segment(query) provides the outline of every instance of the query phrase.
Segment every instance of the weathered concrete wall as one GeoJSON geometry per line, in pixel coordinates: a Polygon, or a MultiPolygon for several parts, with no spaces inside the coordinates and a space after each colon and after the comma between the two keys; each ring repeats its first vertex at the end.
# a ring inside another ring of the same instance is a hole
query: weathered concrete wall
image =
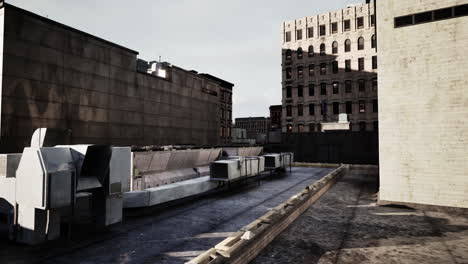
{"type": "Polygon", "coordinates": [[[215,82],[176,67],[172,67],[171,81],[136,72],[136,52],[100,39],[9,5],[5,4],[1,11],[4,22],[3,31],[3,66],[1,88],[1,131],[0,152],[12,152],[19,151],[28,144],[33,131],[39,127],[71,129],[72,144],[83,143],[92,143],[122,145],[135,145],[184,144],[213,145],[219,143],[219,135],[218,96],[202,92],[202,89],[213,91],[219,94],[219,85],[215,82]]]}
{"type": "Polygon", "coordinates": [[[398,28],[394,28],[394,18],[396,17],[468,3],[468,1],[442,0],[395,0],[377,2],[377,15],[379,66],[380,173],[380,200],[385,201],[459,207],[468,207],[468,79],[468,61],[466,57],[468,53],[468,16],[461,17],[398,28]]]}

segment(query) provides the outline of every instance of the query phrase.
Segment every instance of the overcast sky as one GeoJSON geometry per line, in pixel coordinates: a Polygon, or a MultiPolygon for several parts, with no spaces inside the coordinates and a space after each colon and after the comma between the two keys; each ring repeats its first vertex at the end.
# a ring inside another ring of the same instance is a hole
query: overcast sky
{"type": "Polygon", "coordinates": [[[293,19],[344,8],[347,4],[364,2],[364,0],[240,0],[116,0],[6,0],[9,3],[140,52],[139,59],[153,60],[161,56],[163,60],[183,68],[214,75],[235,84],[233,92],[233,117],[264,116],[269,115],[268,106],[281,103],[281,59],[280,26],[282,21],[293,19]]]}

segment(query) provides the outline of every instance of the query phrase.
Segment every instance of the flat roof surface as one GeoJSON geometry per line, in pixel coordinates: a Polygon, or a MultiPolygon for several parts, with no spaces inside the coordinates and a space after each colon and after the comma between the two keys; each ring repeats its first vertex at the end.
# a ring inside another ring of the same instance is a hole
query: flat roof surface
{"type": "Polygon", "coordinates": [[[378,190],[377,175],[366,176],[358,171],[352,171],[343,178],[269,245],[260,254],[252,263],[322,263],[413,263],[417,264],[428,263],[468,263],[468,216],[464,215],[425,211],[399,207],[376,206],[376,194],[378,190]]]}
{"type": "Polygon", "coordinates": [[[223,192],[196,200],[192,199],[186,204],[171,207],[164,210],[157,210],[148,216],[126,217],[122,224],[111,227],[107,232],[88,234],[79,234],[83,237],[74,237],[69,241],[64,239],[37,246],[29,246],[19,245],[7,240],[5,230],[0,231],[0,263],[145,263],[184,263],[216,245],[230,235],[263,215],[270,209],[282,203],[309,185],[327,175],[333,169],[313,168],[298,168],[292,167],[292,174],[279,175],[263,178],[259,185],[252,183],[228,192],[223,192]]]}

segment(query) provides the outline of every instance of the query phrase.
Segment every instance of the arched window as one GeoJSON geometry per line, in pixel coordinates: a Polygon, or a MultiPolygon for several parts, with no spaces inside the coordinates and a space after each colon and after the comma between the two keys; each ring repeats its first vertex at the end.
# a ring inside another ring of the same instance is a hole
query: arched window
{"type": "Polygon", "coordinates": [[[302,48],[299,47],[297,51],[297,57],[298,59],[302,59],[303,57],[303,52],[302,48]]]}
{"type": "Polygon", "coordinates": [[[364,50],[364,39],[365,38],[362,37],[358,38],[358,50],[364,50]]]}
{"type": "Polygon", "coordinates": [[[334,41],[332,44],[332,54],[337,54],[338,52],[338,42],[334,41]]]}
{"type": "Polygon", "coordinates": [[[290,49],[289,49],[287,50],[286,51],[286,60],[290,60],[291,59],[292,53],[290,49]]]}
{"type": "Polygon", "coordinates": [[[325,45],[323,42],[320,46],[320,54],[321,56],[325,55],[326,49],[325,45]]]}
{"type": "Polygon", "coordinates": [[[372,35],[371,40],[371,46],[372,48],[376,48],[376,39],[375,35],[372,35]]]}
{"type": "Polygon", "coordinates": [[[345,52],[350,52],[351,50],[351,42],[348,38],[346,41],[345,39],[345,46],[344,44],[345,48],[345,52]]]}
{"type": "Polygon", "coordinates": [[[309,57],[313,57],[314,55],[314,49],[312,45],[311,44],[308,48],[308,55],[309,57]]]}

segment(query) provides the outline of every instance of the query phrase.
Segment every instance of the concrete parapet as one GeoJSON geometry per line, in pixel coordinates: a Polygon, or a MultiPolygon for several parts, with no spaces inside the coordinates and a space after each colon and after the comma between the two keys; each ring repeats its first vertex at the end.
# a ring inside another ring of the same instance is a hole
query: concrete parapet
{"type": "Polygon", "coordinates": [[[278,235],[285,229],[298,217],[327,191],[333,186],[336,181],[350,170],[350,165],[341,165],[341,166],[310,186],[308,186],[302,191],[293,196],[285,202],[272,209],[261,217],[255,220],[237,232],[227,238],[215,246],[187,263],[192,264],[217,263],[247,263],[250,261],[278,235]]]}

